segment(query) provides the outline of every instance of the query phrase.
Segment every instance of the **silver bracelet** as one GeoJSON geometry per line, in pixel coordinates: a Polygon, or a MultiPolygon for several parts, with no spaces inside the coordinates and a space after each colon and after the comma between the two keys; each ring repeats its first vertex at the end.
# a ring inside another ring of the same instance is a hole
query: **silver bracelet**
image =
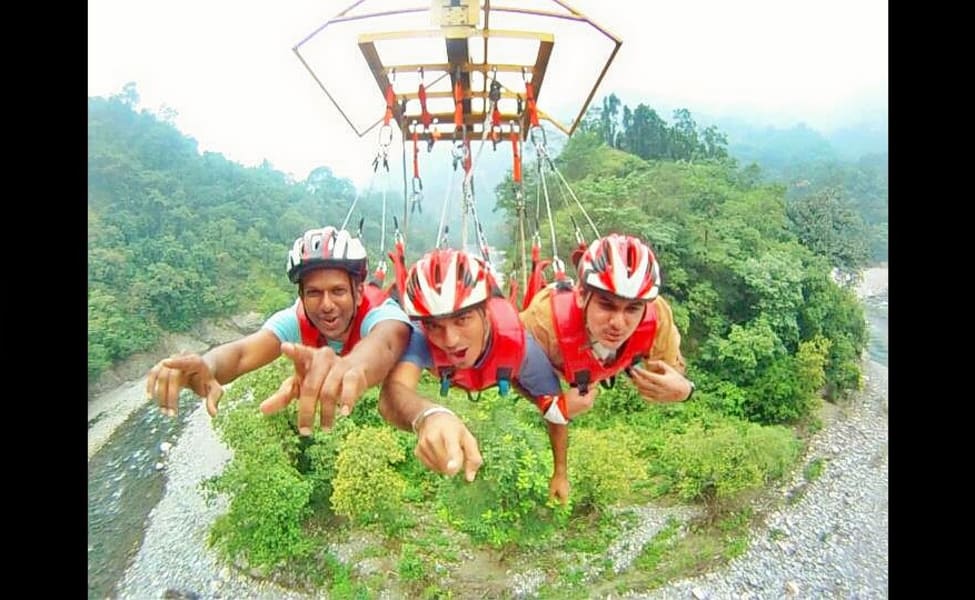
{"type": "Polygon", "coordinates": [[[432,406],[425,409],[418,415],[414,418],[411,424],[414,433],[418,433],[418,430],[427,417],[434,414],[441,413],[445,413],[456,416],[454,412],[447,408],[442,406],[432,406]]]}

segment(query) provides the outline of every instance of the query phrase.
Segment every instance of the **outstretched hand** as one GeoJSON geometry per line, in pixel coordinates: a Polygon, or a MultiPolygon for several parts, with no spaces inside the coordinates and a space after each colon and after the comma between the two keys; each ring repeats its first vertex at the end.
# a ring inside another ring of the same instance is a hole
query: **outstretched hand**
{"type": "Polygon", "coordinates": [[[664,361],[660,360],[649,360],[644,363],[631,368],[632,379],[640,394],[647,400],[651,402],[675,402],[685,400],[690,393],[690,382],[679,372],[673,367],[664,361]]]}
{"type": "Polygon", "coordinates": [[[455,415],[448,413],[436,413],[427,417],[419,427],[417,442],[414,453],[429,469],[452,477],[463,467],[466,481],[472,482],[483,461],[476,440],[461,420],[455,415]]]}
{"type": "Polygon", "coordinates": [[[188,388],[206,401],[207,410],[211,417],[216,416],[219,400],[223,393],[223,388],[211,372],[203,358],[197,354],[181,353],[172,357],[159,361],[149,372],[146,388],[147,397],[155,399],[162,412],[169,416],[175,416],[178,409],[178,397],[181,388],[188,388]]]}
{"type": "Polygon", "coordinates": [[[323,429],[329,430],[334,422],[336,406],[343,417],[350,414],[357,400],[368,387],[365,373],[361,367],[353,366],[345,359],[339,356],[328,346],[316,349],[306,346],[282,342],[281,351],[292,360],[295,366],[295,374],[284,380],[278,390],[261,403],[260,409],[263,414],[272,414],[288,406],[294,399],[298,398],[298,426],[300,435],[311,435],[316,406],[321,405],[320,424],[323,429]]]}

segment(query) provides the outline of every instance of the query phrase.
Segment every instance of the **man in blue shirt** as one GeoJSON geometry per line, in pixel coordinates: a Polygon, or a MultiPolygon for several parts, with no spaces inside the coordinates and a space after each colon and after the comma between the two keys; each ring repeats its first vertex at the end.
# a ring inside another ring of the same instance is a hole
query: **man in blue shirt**
{"type": "Polygon", "coordinates": [[[348,415],[363,392],[383,380],[405,348],[410,336],[410,321],[395,301],[386,299],[379,289],[364,283],[368,266],[365,248],[345,230],[326,227],[308,231],[296,240],[288,256],[287,271],[290,281],[298,285],[298,298],[294,305],[272,315],[259,331],[215,348],[202,355],[184,354],[160,361],[150,370],[147,382],[147,395],[156,399],[162,411],[169,416],[176,415],[179,390],[186,387],[205,399],[209,415],[215,416],[224,384],[272,362],[283,353],[295,362],[297,374],[286,379],[277,392],[261,404],[262,413],[269,414],[282,409],[295,398],[299,400],[298,425],[300,435],[311,435],[316,408],[320,405],[320,424],[325,429],[332,427],[337,404],[341,414],[348,415]]]}
{"type": "Polygon", "coordinates": [[[452,411],[418,394],[416,390],[423,369],[428,369],[441,379],[441,396],[451,385],[474,392],[496,386],[505,395],[512,385],[528,398],[558,397],[561,393],[558,377],[542,350],[520,322],[516,309],[508,300],[493,293],[496,285],[486,263],[473,255],[453,249],[439,249],[426,254],[409,271],[403,296],[404,308],[408,316],[418,322],[408,347],[383,384],[379,406],[380,412],[389,423],[403,430],[412,429],[418,437],[415,453],[428,468],[452,476],[463,467],[467,481],[473,481],[482,461],[476,441],[463,423],[452,411]]]}

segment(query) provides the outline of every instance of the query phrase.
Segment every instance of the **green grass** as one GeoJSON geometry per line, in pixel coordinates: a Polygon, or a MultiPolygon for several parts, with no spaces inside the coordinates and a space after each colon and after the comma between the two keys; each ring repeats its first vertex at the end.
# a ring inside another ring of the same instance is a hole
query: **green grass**
{"type": "Polygon", "coordinates": [[[811,482],[815,481],[822,475],[825,470],[826,463],[826,459],[820,458],[816,458],[806,465],[804,472],[805,481],[811,482]]]}

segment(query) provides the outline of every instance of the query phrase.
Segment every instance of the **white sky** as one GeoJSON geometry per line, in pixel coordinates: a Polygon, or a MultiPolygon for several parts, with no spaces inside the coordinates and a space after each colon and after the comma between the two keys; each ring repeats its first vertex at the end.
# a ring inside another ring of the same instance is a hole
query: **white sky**
{"type": "MultiPolygon", "coordinates": [[[[176,127],[198,141],[200,149],[223,153],[228,159],[250,166],[267,159],[276,168],[303,180],[314,167],[325,165],[361,185],[369,179],[376,143],[373,133],[358,139],[292,51],[293,46],[353,2],[349,0],[88,0],[88,96],[108,96],[120,92],[124,83],[135,81],[143,108],[157,111],[164,105],[177,111],[176,127]]],[[[623,43],[593,102],[614,91],[631,107],[645,101],[669,121],[672,108],[687,107],[700,125],[710,124],[702,117],[742,115],[757,123],[787,126],[802,121],[825,132],[854,120],[886,124],[888,68],[888,8],[886,0],[569,0],[569,4],[621,38],[623,43]]],[[[350,64],[349,81],[367,71],[361,56],[347,61],[340,56],[327,67],[334,70],[350,64]]],[[[554,102],[556,83],[547,78],[538,105],[554,102]]],[[[372,82],[362,90],[363,98],[382,104],[377,87],[372,82]]],[[[399,5],[428,6],[430,0],[408,0],[399,5]]],[[[556,50],[569,47],[557,35],[556,50]]],[[[558,11],[554,2],[533,2],[558,11]]],[[[515,0],[495,0],[495,4],[515,5],[515,0]]],[[[571,40],[583,48],[588,40],[571,40]]]]}

